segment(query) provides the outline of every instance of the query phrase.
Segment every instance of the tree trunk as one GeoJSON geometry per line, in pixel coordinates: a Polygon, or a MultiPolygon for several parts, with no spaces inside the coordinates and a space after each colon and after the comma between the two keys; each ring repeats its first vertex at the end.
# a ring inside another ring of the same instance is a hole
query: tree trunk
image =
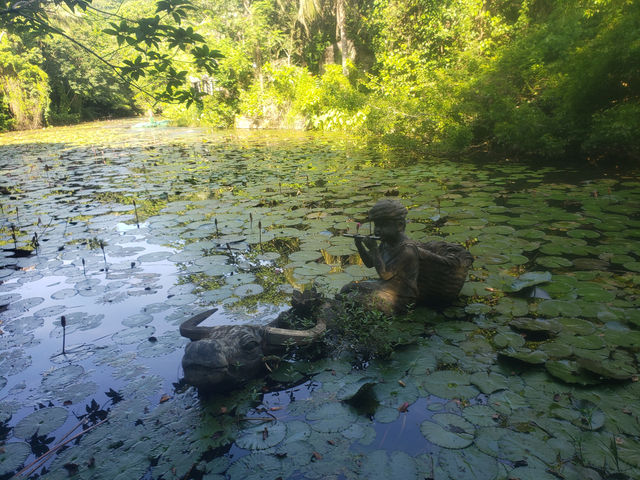
{"type": "Polygon", "coordinates": [[[345,76],[348,74],[347,64],[348,52],[348,44],[346,31],[345,4],[346,0],[336,0],[336,38],[340,40],[338,44],[341,53],[342,71],[345,76]]]}

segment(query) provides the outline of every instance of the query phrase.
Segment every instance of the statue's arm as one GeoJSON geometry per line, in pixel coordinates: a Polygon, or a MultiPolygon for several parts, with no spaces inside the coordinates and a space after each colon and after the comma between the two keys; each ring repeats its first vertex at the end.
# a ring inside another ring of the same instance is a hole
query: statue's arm
{"type": "Polygon", "coordinates": [[[359,254],[364,264],[369,268],[375,266],[375,262],[371,251],[368,251],[365,247],[361,238],[357,237],[354,240],[359,254]]]}
{"type": "Polygon", "coordinates": [[[375,258],[376,262],[375,264],[377,272],[382,280],[389,280],[397,276],[401,276],[405,277],[411,281],[413,279],[417,282],[419,263],[419,259],[415,248],[409,247],[407,246],[390,264],[385,262],[380,252],[376,249],[377,254],[375,258]]]}

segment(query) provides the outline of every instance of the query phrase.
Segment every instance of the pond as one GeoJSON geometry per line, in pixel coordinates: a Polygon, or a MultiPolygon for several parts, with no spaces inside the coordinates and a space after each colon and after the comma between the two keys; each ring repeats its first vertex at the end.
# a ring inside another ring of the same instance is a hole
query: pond
{"type": "Polygon", "coordinates": [[[216,132],[179,128],[140,128],[133,122],[107,122],[0,135],[0,477],[60,479],[373,479],[640,479],[640,354],[640,182],[637,175],[526,165],[506,160],[493,164],[414,158],[400,151],[374,151],[345,136],[284,132],[216,132]],[[350,281],[376,276],[361,264],[350,237],[367,210],[384,195],[400,199],[409,209],[408,235],[419,240],[444,239],[466,245],[476,259],[458,302],[443,310],[418,309],[397,323],[413,340],[388,357],[357,363],[347,354],[284,362],[267,376],[231,393],[201,397],[183,382],[180,361],[187,341],[177,331],[182,320],[213,306],[220,308],[207,324],[267,323],[288,307],[292,291],[314,285],[329,296],[350,281]]]}

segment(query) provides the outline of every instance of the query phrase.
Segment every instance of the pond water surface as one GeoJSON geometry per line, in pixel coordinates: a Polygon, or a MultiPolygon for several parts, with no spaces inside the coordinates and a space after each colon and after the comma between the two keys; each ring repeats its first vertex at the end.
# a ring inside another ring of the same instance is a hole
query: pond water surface
{"type": "Polygon", "coordinates": [[[372,151],[342,136],[281,132],[216,132],[179,128],[138,129],[133,121],[104,123],[0,135],[0,479],[17,478],[149,479],[298,478],[571,479],[640,478],[640,384],[637,379],[640,347],[640,181],[635,173],[616,175],[504,162],[484,165],[438,159],[415,159],[404,153],[372,151]],[[443,239],[467,245],[476,260],[458,302],[442,311],[419,309],[393,326],[394,333],[414,340],[388,358],[354,365],[350,357],[283,363],[278,370],[234,393],[203,399],[181,382],[180,358],[187,340],[178,334],[179,323],[212,305],[220,308],[207,324],[268,323],[287,307],[292,291],[314,285],[329,296],[350,281],[376,276],[361,264],[351,240],[341,233],[368,230],[369,224],[356,225],[376,200],[384,196],[399,198],[409,209],[408,235],[419,240],[443,239]]]}

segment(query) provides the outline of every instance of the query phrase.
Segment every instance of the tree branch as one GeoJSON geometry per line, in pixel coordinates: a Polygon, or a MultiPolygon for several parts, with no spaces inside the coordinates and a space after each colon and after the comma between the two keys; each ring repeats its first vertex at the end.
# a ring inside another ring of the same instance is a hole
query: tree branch
{"type": "Polygon", "coordinates": [[[132,81],[128,79],[119,71],[119,67],[113,64],[93,50],[77,40],[68,35],[64,32],[48,23],[36,18],[25,15],[22,16],[42,26],[46,30],[61,36],[87,52],[112,69],[121,81],[130,86],[136,89],[154,100],[158,101],[157,97],[144,89],[132,81]]]}

